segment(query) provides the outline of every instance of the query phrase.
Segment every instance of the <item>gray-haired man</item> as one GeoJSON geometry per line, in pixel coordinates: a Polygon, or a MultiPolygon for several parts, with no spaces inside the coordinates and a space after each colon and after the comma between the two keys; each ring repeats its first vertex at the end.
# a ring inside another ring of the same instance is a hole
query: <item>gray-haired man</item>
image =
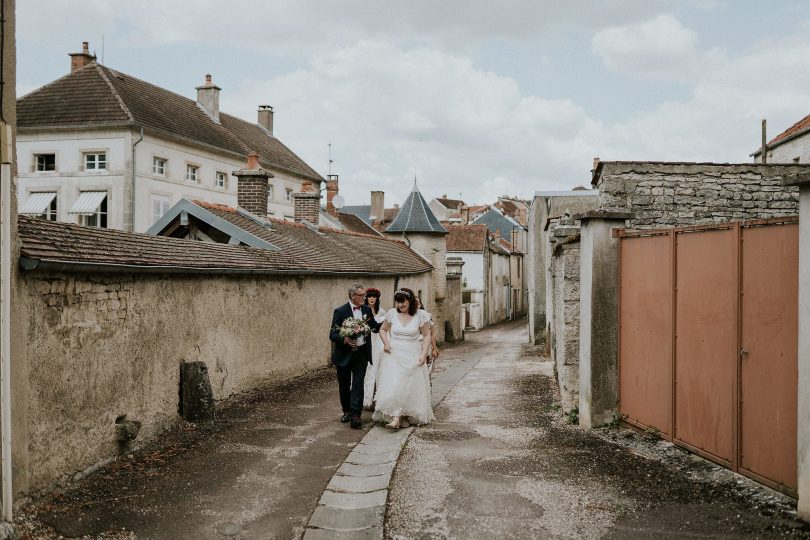
{"type": "Polygon", "coordinates": [[[335,345],[332,357],[332,361],[336,368],[339,387],[340,400],[343,413],[341,423],[351,422],[351,427],[357,429],[362,428],[361,417],[364,393],[364,380],[367,366],[372,360],[370,336],[366,336],[362,343],[350,338],[340,336],[339,330],[344,321],[349,318],[364,319],[373,332],[378,332],[380,324],[376,322],[370,308],[364,304],[365,290],[362,284],[355,283],[348,290],[349,302],[340,306],[334,310],[330,332],[330,339],[335,345]]]}

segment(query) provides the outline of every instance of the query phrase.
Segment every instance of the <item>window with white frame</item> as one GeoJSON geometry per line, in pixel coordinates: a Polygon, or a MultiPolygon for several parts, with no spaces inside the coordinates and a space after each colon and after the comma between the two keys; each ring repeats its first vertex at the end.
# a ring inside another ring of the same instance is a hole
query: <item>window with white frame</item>
{"type": "Polygon", "coordinates": [[[274,186],[272,183],[268,185],[268,202],[272,202],[275,200],[274,191],[274,186]]]}
{"type": "Polygon", "coordinates": [[[285,191],[285,199],[286,201],[290,201],[292,200],[292,196],[293,190],[289,188],[286,188],[285,191]]]}
{"type": "Polygon", "coordinates": [[[101,201],[95,211],[91,214],[81,216],[81,224],[87,226],[103,228],[107,228],[108,224],[108,208],[107,197],[105,196],[101,201]]]}
{"type": "Polygon", "coordinates": [[[153,194],[150,196],[151,202],[151,222],[154,223],[156,222],[167,213],[171,206],[171,197],[164,195],[153,194]]]}
{"type": "Polygon", "coordinates": [[[107,170],[106,152],[93,152],[91,153],[84,153],[84,164],[85,170],[91,171],[98,170],[107,170]]]}
{"type": "Polygon", "coordinates": [[[188,181],[199,182],[199,167],[191,164],[186,164],[186,170],[185,179],[188,181]]]}
{"type": "Polygon", "coordinates": [[[227,187],[227,174],[223,172],[216,172],[215,185],[217,187],[223,188],[227,187]]]}
{"type": "Polygon", "coordinates": [[[54,153],[49,153],[47,154],[35,154],[36,166],[36,171],[40,172],[49,171],[56,171],[56,162],[54,153]]]}
{"type": "Polygon", "coordinates": [[[164,176],[166,172],[167,159],[158,157],[153,157],[153,172],[155,175],[164,176]]]}

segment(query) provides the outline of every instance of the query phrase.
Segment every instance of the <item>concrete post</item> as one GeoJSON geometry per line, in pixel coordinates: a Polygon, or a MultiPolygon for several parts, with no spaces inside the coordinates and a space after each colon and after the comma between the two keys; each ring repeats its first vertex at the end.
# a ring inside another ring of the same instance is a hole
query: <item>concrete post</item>
{"type": "Polygon", "coordinates": [[[580,312],[580,370],[579,421],[581,426],[588,429],[611,421],[616,410],[618,382],[617,373],[618,347],[618,240],[612,236],[612,229],[625,226],[625,221],[631,217],[630,213],[595,210],[575,216],[581,223],[580,312]]]}
{"type": "MultiPolygon", "coordinates": [[[[806,521],[810,521],[810,332],[800,330],[798,338],[798,390],[797,433],[797,453],[798,515],[806,521]]],[[[800,186],[799,211],[799,277],[798,322],[799,328],[810,328],[810,276],[810,172],[791,177],[786,183],[800,186]]]]}

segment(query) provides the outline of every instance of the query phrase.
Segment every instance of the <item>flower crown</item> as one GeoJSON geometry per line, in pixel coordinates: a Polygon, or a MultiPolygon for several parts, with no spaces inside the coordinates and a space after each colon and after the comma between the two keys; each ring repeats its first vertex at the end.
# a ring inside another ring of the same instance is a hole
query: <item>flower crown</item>
{"type": "Polygon", "coordinates": [[[401,289],[400,289],[395,292],[395,296],[400,294],[404,296],[408,299],[412,298],[411,297],[411,294],[408,292],[401,289]]]}

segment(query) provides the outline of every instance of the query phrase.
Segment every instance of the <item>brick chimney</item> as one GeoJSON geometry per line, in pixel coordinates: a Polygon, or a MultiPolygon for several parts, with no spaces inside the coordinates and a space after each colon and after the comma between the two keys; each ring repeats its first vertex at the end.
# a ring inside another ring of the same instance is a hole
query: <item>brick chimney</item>
{"type": "Polygon", "coordinates": [[[338,194],[339,186],[338,175],[328,175],[326,185],[326,211],[332,215],[337,215],[337,210],[334,206],[333,201],[334,197],[338,194]]]}
{"type": "Polygon", "coordinates": [[[89,43],[85,40],[82,44],[82,52],[78,53],[70,53],[71,61],[71,74],[96,61],[96,55],[89,52],[89,43]]]}
{"type": "Polygon", "coordinates": [[[239,207],[251,213],[261,217],[266,217],[268,213],[268,178],[273,178],[273,174],[259,167],[258,154],[254,152],[248,156],[248,161],[246,167],[232,173],[237,179],[237,198],[239,207]]]}
{"type": "Polygon", "coordinates": [[[320,195],[310,182],[304,182],[301,188],[301,192],[294,193],[292,194],[294,210],[294,221],[298,223],[305,221],[317,227],[319,223],[320,199],[320,195]]]}
{"type": "Polygon", "coordinates": [[[215,122],[219,123],[219,96],[221,88],[212,83],[212,75],[206,74],[205,79],[205,83],[201,86],[196,87],[197,93],[197,103],[215,122]]]}
{"type": "Polygon", "coordinates": [[[371,191],[371,198],[370,217],[372,221],[384,221],[384,191],[371,191]]]}
{"type": "Polygon", "coordinates": [[[269,105],[260,105],[258,109],[258,124],[263,127],[268,131],[270,135],[273,135],[273,120],[274,114],[273,107],[269,105]]]}

